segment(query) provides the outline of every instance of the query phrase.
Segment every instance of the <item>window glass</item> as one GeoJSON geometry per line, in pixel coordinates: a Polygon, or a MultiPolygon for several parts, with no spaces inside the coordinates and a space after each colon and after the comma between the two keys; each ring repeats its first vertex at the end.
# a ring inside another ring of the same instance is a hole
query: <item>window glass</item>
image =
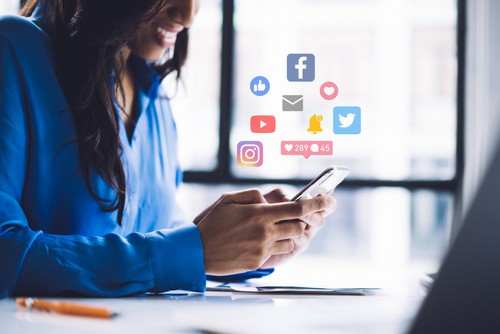
{"type": "Polygon", "coordinates": [[[219,111],[221,47],[222,11],[220,0],[200,0],[200,9],[190,30],[188,59],[182,81],[177,86],[170,77],[163,83],[172,97],[171,103],[176,120],[179,137],[179,156],[182,168],[192,170],[212,170],[216,167],[219,144],[219,111]]]}
{"type": "Polygon", "coordinates": [[[0,3],[0,15],[12,14],[16,14],[18,12],[20,3],[18,0],[2,0],[0,3]]]}
{"type": "Polygon", "coordinates": [[[349,0],[321,1],[300,0],[250,1],[236,0],[235,25],[236,34],[234,114],[231,135],[232,173],[240,177],[286,178],[311,177],[332,163],[350,166],[350,178],[404,180],[432,179],[441,180],[451,179],[455,174],[456,126],[456,4],[454,0],[432,1],[392,0],[353,1],[349,0]],[[265,81],[250,82],[260,75],[269,81],[270,90],[263,96],[265,81]],[[312,67],[310,54],[314,55],[314,79],[308,78],[312,67]],[[310,141],[301,145],[294,141],[310,141]],[[272,116],[276,122],[273,131],[272,116]]]}

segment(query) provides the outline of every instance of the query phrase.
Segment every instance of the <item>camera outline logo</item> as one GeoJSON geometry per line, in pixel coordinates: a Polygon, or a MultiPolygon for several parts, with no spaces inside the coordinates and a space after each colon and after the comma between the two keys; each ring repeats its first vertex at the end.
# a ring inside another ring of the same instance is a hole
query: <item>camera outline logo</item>
{"type": "Polygon", "coordinates": [[[263,163],[263,144],[259,141],[240,141],[237,146],[237,162],[239,166],[246,167],[260,167],[263,163]]]}

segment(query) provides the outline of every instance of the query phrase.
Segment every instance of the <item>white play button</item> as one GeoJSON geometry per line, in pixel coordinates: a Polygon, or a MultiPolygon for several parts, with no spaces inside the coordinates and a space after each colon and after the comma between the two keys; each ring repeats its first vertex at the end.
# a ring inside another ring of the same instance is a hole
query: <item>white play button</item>
{"type": "Polygon", "coordinates": [[[271,133],[275,131],[276,125],[275,117],[271,115],[255,115],[251,117],[250,122],[251,131],[255,133],[271,133]]]}

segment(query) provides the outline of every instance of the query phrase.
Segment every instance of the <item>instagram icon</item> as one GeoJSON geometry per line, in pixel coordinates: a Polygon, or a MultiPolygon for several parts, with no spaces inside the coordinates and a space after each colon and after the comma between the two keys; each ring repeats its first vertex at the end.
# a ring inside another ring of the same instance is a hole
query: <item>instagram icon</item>
{"type": "Polygon", "coordinates": [[[246,167],[258,167],[262,165],[263,161],[263,146],[261,142],[257,141],[240,141],[237,146],[237,162],[239,166],[246,167]]]}

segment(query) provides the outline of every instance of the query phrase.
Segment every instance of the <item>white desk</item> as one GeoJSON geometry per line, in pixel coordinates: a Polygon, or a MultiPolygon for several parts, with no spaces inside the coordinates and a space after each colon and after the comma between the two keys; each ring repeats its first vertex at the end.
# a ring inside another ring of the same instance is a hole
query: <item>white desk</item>
{"type": "MultiPolygon", "coordinates": [[[[144,297],[104,299],[67,299],[73,301],[116,309],[120,315],[112,320],[104,320],[38,312],[28,312],[17,308],[14,299],[0,300],[0,334],[24,334],[29,333],[46,334],[69,333],[73,334],[86,333],[96,334],[103,333],[132,334],[152,333],[294,333],[372,333],[395,334],[404,333],[411,322],[422,300],[423,294],[418,289],[418,276],[402,276],[402,280],[390,280],[395,277],[394,272],[403,273],[400,267],[390,275],[373,281],[378,282],[388,282],[394,290],[389,289],[383,295],[361,296],[291,295],[218,292],[208,292],[204,294],[174,295],[153,295],[144,297]],[[407,283],[411,281],[411,288],[407,283]]],[[[325,268],[324,261],[303,257],[301,260],[284,267],[268,278],[268,283],[292,284],[294,280],[318,285],[321,281],[338,282],[347,288],[348,283],[359,285],[375,271],[362,265],[334,264],[335,271],[320,271],[325,268]]]]}
{"type": "Polygon", "coordinates": [[[238,293],[209,292],[205,294],[182,296],[161,295],[144,297],[113,299],[70,299],[68,300],[109,307],[119,310],[120,315],[112,320],[104,320],[21,310],[17,308],[13,299],[0,300],[0,316],[1,332],[5,334],[46,333],[54,334],[59,333],[121,333],[279,333],[404,333],[415,313],[420,301],[418,297],[388,296],[309,296],[253,295],[238,293]]]}

